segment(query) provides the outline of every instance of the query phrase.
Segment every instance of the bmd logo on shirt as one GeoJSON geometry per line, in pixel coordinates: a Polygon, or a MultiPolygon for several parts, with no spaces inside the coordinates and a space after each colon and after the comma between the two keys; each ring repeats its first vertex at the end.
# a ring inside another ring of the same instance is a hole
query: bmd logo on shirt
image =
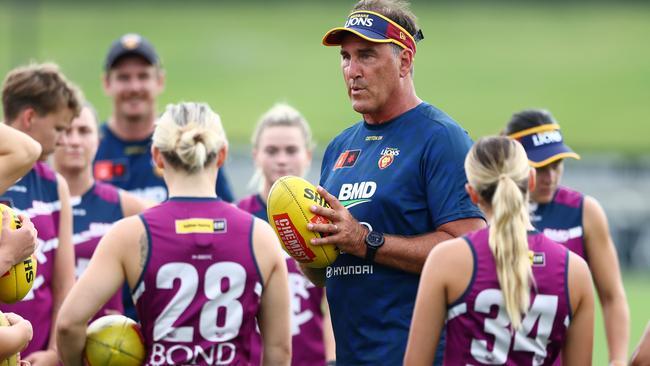
{"type": "Polygon", "coordinates": [[[369,181],[367,182],[360,182],[351,184],[347,183],[342,185],[338,195],[338,199],[344,207],[350,208],[363,203],[370,202],[372,197],[376,191],[377,185],[375,182],[369,181]]]}

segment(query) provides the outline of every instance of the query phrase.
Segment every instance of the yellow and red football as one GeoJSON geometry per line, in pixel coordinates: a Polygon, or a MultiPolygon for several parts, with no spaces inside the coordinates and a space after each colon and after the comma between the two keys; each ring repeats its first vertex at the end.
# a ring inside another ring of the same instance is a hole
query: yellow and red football
{"type": "Polygon", "coordinates": [[[329,208],[324,198],[320,196],[313,185],[304,179],[296,176],[286,176],[277,180],[271,188],[267,202],[267,211],[269,222],[278,236],[285,252],[299,262],[313,268],[324,268],[333,263],[337,258],[339,251],[335,245],[311,245],[310,239],[323,237],[320,233],[309,231],[306,225],[310,223],[329,223],[329,220],[313,213],[309,209],[313,204],[329,208]]]}
{"type": "MultiPolygon", "coordinates": [[[[10,268],[6,273],[0,275],[0,302],[5,303],[14,303],[20,301],[28,294],[32,287],[36,278],[37,262],[35,255],[31,256],[10,268]]],[[[7,210],[10,217],[10,229],[15,230],[21,226],[21,224],[14,210],[4,204],[0,204],[0,212],[7,210]]],[[[0,228],[2,224],[2,216],[0,216],[0,228]]]]}
{"type": "Polygon", "coordinates": [[[139,325],[131,319],[122,315],[108,315],[99,318],[94,321],[88,326],[86,343],[84,351],[84,357],[88,365],[93,366],[139,366],[144,363],[146,355],[143,338],[139,325]]]}

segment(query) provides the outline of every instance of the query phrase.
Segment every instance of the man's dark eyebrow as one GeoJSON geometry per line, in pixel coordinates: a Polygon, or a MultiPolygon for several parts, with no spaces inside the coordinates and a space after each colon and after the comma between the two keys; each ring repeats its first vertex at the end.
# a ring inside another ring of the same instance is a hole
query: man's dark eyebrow
{"type": "MultiPolygon", "coordinates": [[[[376,48],[372,47],[367,47],[369,48],[365,48],[357,49],[355,52],[358,54],[375,54],[377,53],[376,48]]],[[[351,54],[349,52],[342,49],[341,49],[340,53],[342,56],[351,54]]]]}
{"type": "Polygon", "coordinates": [[[357,53],[362,54],[375,54],[377,53],[376,48],[370,47],[366,48],[359,49],[358,48],[357,53]]]}

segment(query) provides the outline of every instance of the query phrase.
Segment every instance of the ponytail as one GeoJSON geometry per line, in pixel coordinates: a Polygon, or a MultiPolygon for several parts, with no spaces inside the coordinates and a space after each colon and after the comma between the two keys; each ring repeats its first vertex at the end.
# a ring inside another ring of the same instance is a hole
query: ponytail
{"type": "Polygon", "coordinates": [[[530,302],[530,282],[532,275],[528,251],[527,232],[528,215],[526,203],[519,187],[514,180],[505,174],[501,174],[496,184],[496,188],[491,202],[493,213],[492,221],[489,230],[489,245],[495,259],[498,278],[503,295],[506,309],[514,330],[520,327],[523,313],[527,312],[530,302]]]}
{"type": "Polygon", "coordinates": [[[490,206],[492,214],[489,230],[489,246],[495,259],[497,275],[507,312],[510,318],[513,329],[517,329],[521,326],[522,314],[528,310],[530,303],[530,287],[533,280],[529,256],[527,229],[529,222],[527,205],[528,195],[527,188],[530,169],[525,151],[519,142],[505,137],[486,137],[477,141],[470,151],[465,161],[465,168],[469,183],[479,194],[484,202],[490,206]]]}

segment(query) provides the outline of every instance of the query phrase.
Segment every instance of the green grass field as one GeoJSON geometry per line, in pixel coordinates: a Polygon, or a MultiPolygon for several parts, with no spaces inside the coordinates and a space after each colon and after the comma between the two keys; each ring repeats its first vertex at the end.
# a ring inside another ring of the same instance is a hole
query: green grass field
{"type": "MultiPolygon", "coordinates": [[[[42,2],[39,9],[16,8],[1,2],[0,7],[0,74],[29,59],[57,61],[72,80],[78,82],[104,117],[109,111],[108,101],[103,94],[99,82],[105,53],[111,41],[127,31],[141,32],[153,41],[163,58],[168,77],[167,88],[161,99],[161,105],[182,100],[208,101],[222,116],[231,139],[239,143],[246,142],[259,115],[277,101],[287,101],[298,107],[312,123],[321,148],[340,130],[359,118],[349,106],[339,68],[338,49],[320,46],[320,39],[328,28],[342,24],[350,4],[346,2],[282,2],[271,6],[258,3],[178,6],[175,2],[96,4],[42,2]]],[[[580,151],[619,151],[632,154],[650,151],[647,141],[650,92],[650,48],[646,45],[650,30],[650,6],[624,4],[564,5],[543,6],[532,4],[505,3],[452,5],[433,5],[416,1],[414,7],[425,35],[416,58],[416,86],[420,97],[440,107],[461,122],[474,137],[498,132],[513,111],[529,107],[545,107],[552,110],[563,126],[569,142],[580,151]]]]}
{"type": "MultiPolygon", "coordinates": [[[[325,31],[344,22],[350,3],[298,2],[263,5],[259,3],[179,6],[176,2],[98,4],[42,2],[39,9],[16,8],[0,1],[0,74],[29,59],[57,61],[68,76],[82,87],[88,99],[98,107],[101,116],[107,116],[111,105],[102,92],[100,81],[105,54],[111,41],[126,32],[141,32],[157,46],[167,72],[167,86],[158,109],[167,103],[188,100],[207,101],[221,115],[231,140],[241,145],[246,143],[258,117],[275,102],[286,101],[298,107],[311,122],[319,145],[322,149],[332,137],[359,117],[350,109],[339,68],[338,49],[320,46],[320,40],[325,31]]],[[[415,78],[418,95],[452,115],[475,137],[498,132],[513,111],[529,107],[543,107],[551,109],[562,124],[567,141],[578,151],[604,151],[637,154],[649,153],[650,115],[650,6],[625,4],[561,5],[546,6],[512,3],[449,5],[432,5],[416,1],[414,7],[425,35],[417,50],[415,78]]],[[[646,275],[627,275],[625,280],[632,317],[631,343],[636,343],[650,317],[650,282],[646,275]]],[[[606,365],[606,346],[601,318],[596,322],[595,365],[606,365]]]]}
{"type": "MultiPolygon", "coordinates": [[[[647,273],[628,273],[624,275],[624,283],[630,310],[631,320],[631,324],[629,356],[631,355],[635,347],[645,328],[646,324],[650,319],[650,275],[647,273]]],[[[604,323],[598,302],[597,305],[595,329],[594,352],[593,365],[607,365],[607,344],[604,332],[604,323]]]]}

